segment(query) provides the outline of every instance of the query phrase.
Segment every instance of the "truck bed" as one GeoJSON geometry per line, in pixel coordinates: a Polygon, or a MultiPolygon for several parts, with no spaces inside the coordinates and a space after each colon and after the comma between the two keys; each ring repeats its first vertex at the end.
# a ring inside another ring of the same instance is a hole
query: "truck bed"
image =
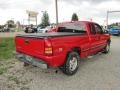
{"type": "Polygon", "coordinates": [[[21,34],[23,35],[19,34],[16,36],[21,37],[28,37],[31,38],[29,37],[34,38],[38,38],[51,37],[57,37],[68,36],[72,36],[83,35],[83,33],[75,33],[61,32],[55,32],[53,33],[41,33],[27,34],[21,34]]]}
{"type": "MultiPolygon", "coordinates": [[[[55,62],[58,62],[58,57],[62,59],[63,60],[64,60],[65,56],[65,48],[67,48],[65,47],[70,48],[72,44],[73,46],[77,43],[78,45],[79,41],[83,40],[84,35],[85,36],[84,40],[85,39],[87,38],[88,41],[88,36],[82,33],[73,33],[59,32],[55,32],[53,33],[42,33],[26,34],[20,34],[16,36],[15,40],[16,48],[16,52],[18,52],[20,54],[24,54],[26,56],[31,56],[39,59],[44,61],[48,63],[49,66],[57,66],[59,65],[55,62]],[[52,55],[50,56],[45,53],[45,50],[46,46],[47,48],[52,47],[52,55]],[[64,50],[64,52],[59,51],[59,47],[61,50],[61,46],[64,50]],[[44,38],[48,38],[49,39],[44,39],[44,38]],[[81,36],[81,38],[78,37],[81,36]],[[66,46],[64,46],[65,44],[66,46]]],[[[60,65],[63,63],[63,62],[64,61],[59,61],[60,65]]]]}

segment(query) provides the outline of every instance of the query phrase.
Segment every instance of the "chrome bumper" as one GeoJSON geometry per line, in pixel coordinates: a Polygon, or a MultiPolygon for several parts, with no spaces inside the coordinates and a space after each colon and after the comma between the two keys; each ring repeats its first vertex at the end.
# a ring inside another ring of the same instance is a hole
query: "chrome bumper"
{"type": "Polygon", "coordinates": [[[39,67],[43,69],[47,69],[48,68],[48,64],[47,63],[40,59],[34,58],[36,57],[25,55],[27,54],[19,53],[17,51],[16,55],[16,58],[21,61],[35,66],[39,67]],[[28,59],[25,57],[28,57],[32,59],[28,59]]]}

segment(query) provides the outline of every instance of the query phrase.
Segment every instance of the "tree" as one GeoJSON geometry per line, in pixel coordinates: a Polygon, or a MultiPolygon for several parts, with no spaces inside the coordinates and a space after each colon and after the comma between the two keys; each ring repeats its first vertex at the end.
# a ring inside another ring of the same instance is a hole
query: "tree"
{"type": "Polygon", "coordinates": [[[40,27],[45,28],[45,27],[50,25],[49,16],[47,12],[45,11],[43,14],[42,19],[42,23],[41,21],[40,27]]]}
{"type": "Polygon", "coordinates": [[[21,25],[19,21],[17,21],[16,24],[16,31],[22,30],[21,29],[21,25]]]}
{"type": "Polygon", "coordinates": [[[21,25],[19,21],[18,22],[17,20],[16,25],[20,26],[21,25]]]}
{"type": "Polygon", "coordinates": [[[15,27],[15,24],[13,20],[9,20],[6,22],[9,28],[15,27]]]}
{"type": "Polygon", "coordinates": [[[78,21],[79,20],[77,14],[75,13],[73,13],[71,21],[78,21]]]}
{"type": "Polygon", "coordinates": [[[8,19],[7,24],[14,24],[14,21],[13,20],[9,20],[8,19]]]}

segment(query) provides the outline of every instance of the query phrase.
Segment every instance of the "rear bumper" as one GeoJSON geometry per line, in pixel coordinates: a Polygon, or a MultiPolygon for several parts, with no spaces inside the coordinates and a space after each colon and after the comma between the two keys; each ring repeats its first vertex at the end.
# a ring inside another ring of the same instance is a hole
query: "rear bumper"
{"type": "Polygon", "coordinates": [[[32,56],[29,56],[29,57],[31,59],[26,59],[26,57],[28,57],[28,55],[22,53],[18,53],[17,51],[16,56],[16,58],[20,61],[33,65],[39,67],[43,69],[47,69],[48,68],[48,64],[47,63],[40,59],[38,59],[32,56]]]}

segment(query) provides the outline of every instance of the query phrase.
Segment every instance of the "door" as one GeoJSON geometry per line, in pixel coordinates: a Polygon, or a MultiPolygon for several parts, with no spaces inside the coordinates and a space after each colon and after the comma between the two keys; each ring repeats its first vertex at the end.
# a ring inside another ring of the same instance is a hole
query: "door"
{"type": "Polygon", "coordinates": [[[90,54],[93,54],[99,51],[100,50],[99,46],[100,46],[99,42],[100,44],[100,35],[98,33],[97,29],[96,24],[92,23],[89,24],[90,30],[90,54]]]}
{"type": "Polygon", "coordinates": [[[105,47],[106,43],[106,38],[104,34],[103,30],[100,25],[96,24],[94,24],[96,32],[97,32],[97,35],[99,38],[98,46],[98,50],[101,50],[105,47]]]}

